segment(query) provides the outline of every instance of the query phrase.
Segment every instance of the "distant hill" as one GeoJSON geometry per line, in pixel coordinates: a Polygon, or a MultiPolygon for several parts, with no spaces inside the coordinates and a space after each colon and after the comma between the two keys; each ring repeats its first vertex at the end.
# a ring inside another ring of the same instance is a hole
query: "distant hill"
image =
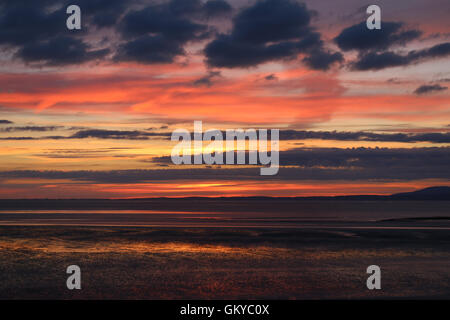
{"type": "Polygon", "coordinates": [[[442,186],[437,186],[411,192],[388,195],[359,195],[337,196],[293,197],[213,197],[215,198],[201,197],[171,198],[146,198],[124,199],[0,199],[0,208],[3,210],[37,210],[44,209],[63,210],[67,209],[76,210],[167,210],[183,210],[212,211],[222,211],[251,210],[256,211],[273,210],[273,207],[297,210],[296,209],[300,203],[306,204],[308,202],[327,202],[340,201],[344,202],[349,201],[401,201],[405,200],[412,201],[450,201],[450,187],[442,186]]]}
{"type": "Polygon", "coordinates": [[[393,199],[410,200],[450,200],[450,187],[442,186],[437,186],[435,187],[431,187],[412,192],[394,194],[388,197],[393,199]]]}

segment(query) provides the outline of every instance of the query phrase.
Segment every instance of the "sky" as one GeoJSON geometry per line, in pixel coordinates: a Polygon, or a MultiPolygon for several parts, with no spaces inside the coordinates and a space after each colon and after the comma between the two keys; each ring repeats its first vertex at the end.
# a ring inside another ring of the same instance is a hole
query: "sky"
{"type": "Polygon", "coordinates": [[[411,0],[366,2],[350,0],[331,1],[259,0],[129,0],[62,1],[58,0],[0,0],[0,198],[107,198],[217,196],[298,196],[364,194],[388,194],[450,184],[450,3],[446,0],[411,0]],[[203,121],[203,129],[280,129],[280,168],[277,175],[261,177],[258,165],[174,165],[169,157],[175,144],[170,138],[172,131],[182,128],[192,131],[194,121],[203,121]],[[376,3],[381,9],[381,30],[368,30],[366,7],[376,3]],[[81,30],[68,30],[66,8],[73,3],[81,8],[81,30]]]}

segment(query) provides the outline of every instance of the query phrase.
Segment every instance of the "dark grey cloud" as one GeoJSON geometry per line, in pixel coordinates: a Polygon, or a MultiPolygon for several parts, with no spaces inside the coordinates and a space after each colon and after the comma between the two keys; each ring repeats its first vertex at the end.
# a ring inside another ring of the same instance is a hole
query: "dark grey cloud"
{"type": "MultiPolygon", "coordinates": [[[[285,166],[313,167],[344,168],[368,168],[386,165],[387,168],[392,165],[399,166],[423,165],[427,164],[429,165],[444,166],[445,162],[450,159],[450,147],[412,148],[370,148],[360,147],[358,148],[299,148],[280,151],[280,165],[285,166]]],[[[170,156],[153,157],[153,162],[165,164],[173,164],[170,156]]],[[[231,151],[224,154],[234,154],[236,151],[231,151]]],[[[223,157],[223,153],[218,153],[219,157],[223,157]]],[[[248,152],[246,152],[246,160],[248,160],[248,152]]],[[[450,168],[446,171],[450,172],[450,168]]]]}
{"type": "MultiPolygon", "coordinates": [[[[378,133],[357,131],[355,132],[321,131],[287,130],[280,130],[280,140],[302,140],[313,139],[326,140],[349,141],[398,142],[411,143],[420,142],[443,143],[450,143],[450,132],[441,133],[437,132],[427,133],[378,133]]],[[[50,139],[54,140],[69,139],[83,139],[90,138],[124,140],[147,140],[153,137],[166,139],[170,139],[172,133],[168,132],[152,131],[159,128],[149,128],[148,131],[133,130],[135,131],[115,130],[91,129],[80,130],[69,136],[20,137],[6,137],[0,138],[0,140],[33,140],[50,139]]],[[[49,131],[59,129],[58,126],[53,127],[17,127],[18,129],[11,129],[3,130],[3,132],[22,131],[49,131]]],[[[167,129],[166,125],[160,128],[160,130],[167,129]]],[[[226,137],[226,132],[222,130],[222,135],[226,137]]],[[[270,131],[268,131],[268,139],[271,139],[270,131]]]]}
{"type": "Polygon", "coordinates": [[[121,154],[114,154],[115,152],[125,150],[131,150],[134,148],[102,148],[98,149],[49,149],[42,153],[34,154],[34,156],[42,157],[46,158],[63,159],[74,159],[91,158],[95,158],[102,157],[106,155],[110,157],[126,157],[131,158],[137,156],[129,153],[125,154],[127,155],[121,154]]]}
{"type": "MultiPolygon", "coordinates": [[[[450,143],[450,132],[413,133],[379,133],[360,131],[349,132],[343,131],[319,131],[293,130],[285,129],[279,131],[279,139],[283,141],[296,140],[306,140],[310,139],[344,141],[358,141],[381,142],[398,142],[411,143],[420,142],[443,143],[450,143]]],[[[268,139],[271,140],[271,133],[269,129],[268,134],[268,139]]],[[[222,136],[226,138],[226,132],[222,130],[222,136]]]]}
{"type": "Polygon", "coordinates": [[[346,149],[324,149],[297,149],[280,152],[280,165],[288,165],[292,167],[281,167],[278,174],[274,176],[259,176],[259,168],[234,168],[230,166],[222,170],[218,168],[186,168],[146,170],[81,171],[0,171],[0,179],[13,178],[28,178],[67,179],[100,183],[134,183],[150,181],[175,180],[251,180],[255,179],[284,181],[293,180],[347,180],[351,181],[362,180],[405,180],[428,179],[450,179],[450,168],[448,164],[450,160],[450,148],[375,149],[366,148],[346,149]]]}
{"type": "Polygon", "coordinates": [[[36,140],[36,138],[32,137],[3,137],[1,138],[0,139],[0,140],[5,141],[13,141],[17,140],[15,141],[28,140],[36,140]]]}
{"type": "Polygon", "coordinates": [[[442,86],[438,84],[433,84],[435,85],[423,85],[417,88],[414,92],[415,94],[419,95],[428,94],[428,93],[444,91],[448,89],[448,87],[442,86]]]}
{"type": "Polygon", "coordinates": [[[265,80],[271,81],[274,80],[278,80],[278,77],[274,74],[269,74],[271,75],[267,75],[265,78],[265,80]]]}
{"type": "Polygon", "coordinates": [[[40,62],[49,65],[64,65],[81,63],[101,58],[109,53],[109,49],[89,50],[90,46],[79,39],[65,36],[61,36],[49,40],[30,43],[25,45],[16,53],[16,57],[20,57],[24,62],[40,62]]]}
{"type": "Polygon", "coordinates": [[[450,148],[445,147],[443,148],[348,148],[346,149],[332,148],[293,149],[280,153],[280,164],[285,165],[293,165],[305,167],[338,167],[374,169],[390,168],[394,167],[399,168],[405,167],[411,169],[430,168],[436,166],[442,169],[445,176],[450,176],[450,168],[444,169],[445,163],[450,160],[450,148]]]}
{"type": "Polygon", "coordinates": [[[126,139],[135,140],[148,139],[144,132],[138,131],[130,131],[108,130],[91,129],[89,130],[82,130],[77,132],[68,138],[73,139],[98,138],[105,139],[126,139]]]}
{"type": "Polygon", "coordinates": [[[220,35],[213,41],[206,46],[205,51],[208,65],[215,67],[236,68],[256,66],[265,62],[288,58],[293,59],[295,55],[295,45],[291,43],[276,44],[265,46],[249,43],[235,41],[231,35],[220,35]]]}
{"type": "MultiPolygon", "coordinates": [[[[349,141],[367,141],[390,142],[401,142],[408,143],[421,142],[444,143],[450,143],[450,132],[440,133],[414,133],[410,134],[402,133],[382,133],[364,132],[360,131],[354,132],[322,131],[283,130],[280,130],[280,140],[300,140],[313,139],[326,140],[349,141]]],[[[165,137],[170,140],[171,132],[165,132],[130,131],[109,130],[81,130],[68,138],[90,138],[121,139],[147,139],[150,137],[165,137]]],[[[224,130],[221,135],[226,136],[226,132],[224,130]]],[[[269,130],[268,132],[268,139],[271,138],[269,130]]],[[[194,139],[193,135],[191,138],[194,139]]]]}
{"type": "MultiPolygon", "coordinates": [[[[119,35],[122,41],[112,55],[115,61],[134,61],[145,64],[174,62],[175,58],[186,54],[184,48],[188,42],[208,39],[215,35],[215,30],[208,26],[208,19],[229,15],[234,10],[226,0],[169,0],[165,1],[79,0],[74,3],[82,7],[83,19],[83,30],[75,32],[67,30],[65,23],[67,15],[64,9],[73,2],[66,0],[41,0],[37,6],[33,0],[18,0],[0,2],[0,51],[12,50],[16,57],[28,63],[58,66],[83,63],[110,56],[112,50],[88,40],[88,35],[99,28],[110,27],[119,35]]],[[[326,48],[320,34],[311,27],[311,19],[315,14],[303,4],[293,0],[259,0],[240,11],[234,18],[231,33],[217,35],[205,48],[205,61],[210,67],[243,68],[256,66],[265,62],[296,59],[302,54],[302,62],[311,69],[325,70],[344,61],[342,54],[326,48]]],[[[420,37],[421,31],[407,28],[400,22],[383,22],[382,30],[367,30],[365,22],[345,28],[334,40],[342,51],[357,50],[360,58],[349,65],[356,70],[377,70],[389,67],[404,66],[424,60],[447,56],[450,52],[450,43],[442,43],[427,49],[401,54],[392,50],[394,46],[404,44],[420,37]]]]}
{"type": "Polygon", "coordinates": [[[399,22],[383,22],[381,29],[369,30],[366,26],[366,22],[364,22],[345,28],[334,40],[340,49],[344,51],[354,50],[358,52],[358,58],[354,61],[350,62],[349,65],[353,70],[379,70],[392,67],[405,66],[422,61],[446,56],[450,54],[450,43],[441,43],[425,49],[411,51],[404,54],[395,52],[392,48],[396,46],[401,46],[410,41],[420,38],[422,33],[418,30],[411,30],[405,29],[403,23],[399,22]]]}
{"type": "Polygon", "coordinates": [[[224,0],[210,0],[205,2],[200,0],[171,0],[162,2],[133,0],[128,1],[118,0],[79,0],[75,2],[67,0],[41,0],[37,6],[35,0],[20,0],[16,1],[1,1],[0,6],[0,50],[12,50],[17,58],[32,63],[57,66],[82,63],[104,57],[112,50],[101,46],[107,42],[96,43],[94,48],[87,37],[100,28],[109,27],[122,36],[123,42],[118,46],[119,50],[114,55],[116,61],[136,61],[140,63],[161,63],[172,62],[175,57],[185,54],[184,47],[189,41],[201,40],[211,36],[214,30],[201,21],[230,14],[232,7],[224,0]],[[82,30],[74,31],[67,30],[66,25],[67,14],[65,8],[74,3],[82,8],[82,30]]]}
{"type": "Polygon", "coordinates": [[[168,8],[170,11],[172,13],[180,16],[185,15],[189,16],[195,14],[202,9],[202,2],[199,0],[171,0],[168,4],[168,8]]]}
{"type": "Polygon", "coordinates": [[[369,52],[369,53],[361,55],[358,60],[351,64],[353,70],[378,70],[391,67],[403,66],[407,65],[411,63],[411,59],[407,56],[403,56],[393,52],[382,52],[384,53],[369,52]]]}
{"type": "Polygon", "coordinates": [[[39,40],[40,37],[45,38],[65,33],[70,34],[65,27],[67,16],[66,9],[69,5],[76,4],[82,9],[82,20],[84,28],[99,27],[107,27],[112,26],[117,23],[129,6],[132,6],[139,2],[138,0],[127,0],[126,2],[122,0],[79,0],[75,1],[65,0],[40,0],[37,6],[35,0],[15,0],[13,1],[2,1],[0,4],[0,26],[2,26],[2,30],[0,30],[0,42],[5,41],[16,44],[22,44],[29,41],[39,40]],[[5,29],[11,32],[6,33],[5,29]]]}
{"type": "Polygon", "coordinates": [[[389,51],[380,53],[374,52],[362,53],[356,62],[351,63],[351,67],[356,70],[378,70],[391,67],[405,66],[425,60],[443,57],[450,55],[450,42],[436,45],[432,47],[420,50],[411,51],[404,55],[389,51]]]}
{"type": "Polygon", "coordinates": [[[117,61],[134,61],[145,64],[162,63],[170,63],[174,61],[175,57],[186,54],[182,44],[177,41],[173,41],[161,36],[144,35],[134,40],[132,40],[123,44],[119,47],[114,59],[117,61]]]}
{"type": "MultiPolygon", "coordinates": [[[[332,148],[290,149],[289,150],[280,152],[280,163],[281,167],[278,174],[271,178],[283,180],[311,179],[316,180],[337,180],[394,179],[407,180],[435,178],[450,178],[450,169],[447,164],[450,159],[450,148],[406,148],[402,149],[376,148],[352,148],[346,149],[332,148]]],[[[230,171],[229,180],[241,179],[241,177],[234,177],[240,173],[247,177],[252,174],[256,174],[251,167],[239,171],[228,165],[226,170],[236,170],[230,171]]],[[[168,165],[172,164],[170,156],[152,158],[154,162],[168,165]]],[[[192,175],[196,176],[196,171],[189,171],[192,175]]],[[[204,172],[199,171],[205,179],[204,172]]],[[[245,157],[248,161],[248,152],[245,157]]],[[[214,176],[213,172],[209,173],[214,176]]]]}
{"type": "Polygon", "coordinates": [[[170,136],[170,133],[149,132],[136,130],[134,131],[109,130],[91,129],[89,130],[82,130],[77,132],[69,137],[71,139],[99,138],[100,139],[135,140],[146,140],[150,137],[163,137],[170,136]]]}
{"type": "Polygon", "coordinates": [[[311,53],[302,60],[306,65],[315,70],[326,70],[335,63],[340,63],[344,61],[342,54],[338,52],[333,52],[321,49],[317,50],[312,50],[311,53]]]}
{"type": "MultiPolygon", "coordinates": [[[[126,140],[147,140],[152,137],[163,138],[165,139],[170,138],[171,133],[163,132],[151,132],[135,130],[134,131],[118,130],[89,129],[88,129],[84,130],[80,130],[69,136],[54,136],[32,137],[1,137],[0,140],[53,140],[76,139],[85,139],[90,138],[103,139],[126,140]]],[[[30,127],[29,131],[51,131],[49,130],[41,130],[37,128],[33,130],[34,129],[30,127]]],[[[5,132],[16,131],[20,131],[18,130],[5,131],[5,132]]]]}
{"type": "Polygon", "coordinates": [[[290,0],[261,0],[250,6],[241,10],[233,19],[233,26],[230,34],[219,34],[215,39],[206,46],[204,51],[208,65],[214,67],[237,68],[253,67],[266,62],[278,60],[296,59],[299,54],[306,54],[304,61],[308,66],[314,69],[327,70],[333,63],[342,61],[342,54],[329,52],[325,49],[319,33],[313,31],[310,24],[313,13],[303,4],[290,0]],[[315,59],[314,55],[319,55],[315,59]]]}
{"type": "Polygon", "coordinates": [[[93,49],[84,39],[90,26],[90,21],[101,14],[93,15],[96,13],[104,14],[112,8],[116,8],[119,1],[115,0],[111,1],[100,0],[90,1],[81,1],[76,4],[83,6],[83,27],[82,31],[72,32],[66,28],[67,11],[65,11],[69,3],[57,0],[51,1],[40,1],[38,6],[35,1],[4,1],[0,6],[0,50],[13,50],[14,56],[28,63],[30,62],[47,65],[65,65],[82,63],[104,57],[110,51],[106,49],[93,49]],[[100,10],[101,4],[105,5],[106,10],[100,10]]]}
{"type": "Polygon", "coordinates": [[[42,132],[58,130],[58,129],[65,128],[61,126],[22,126],[20,127],[12,127],[0,128],[0,132],[8,132],[25,131],[29,131],[42,132]]]}
{"type": "Polygon", "coordinates": [[[408,56],[410,56],[412,60],[431,58],[435,58],[444,57],[448,55],[450,55],[450,42],[445,42],[447,43],[443,43],[435,45],[429,48],[420,50],[416,50],[409,52],[408,56]]]}
{"type": "Polygon", "coordinates": [[[27,3],[22,3],[16,4],[12,2],[3,3],[0,12],[0,44],[17,45],[22,45],[28,43],[55,36],[61,33],[65,24],[66,14],[59,10],[49,13],[44,10],[45,6],[39,6],[33,5],[32,0],[27,3]]]}
{"type": "Polygon", "coordinates": [[[79,6],[82,10],[84,24],[86,24],[86,18],[88,21],[87,22],[97,27],[109,27],[115,25],[126,10],[127,7],[133,4],[139,2],[135,0],[129,0],[125,1],[121,0],[78,0],[76,1],[66,1],[65,8],[71,4],[75,4],[79,6]]]}
{"type": "Polygon", "coordinates": [[[180,56],[185,54],[184,46],[190,41],[202,40],[210,35],[210,30],[206,25],[194,21],[191,17],[203,7],[202,2],[193,0],[185,0],[181,1],[175,0],[166,3],[151,5],[139,10],[131,10],[124,16],[118,27],[123,37],[128,40],[121,44],[115,56],[115,61],[134,61],[145,64],[162,63],[169,63],[174,61],[175,57],[180,56]]]}
{"type": "Polygon", "coordinates": [[[255,3],[254,5],[244,9],[233,19],[233,26],[232,35],[235,40],[245,42],[260,44],[265,44],[268,42],[277,42],[289,40],[294,40],[309,33],[309,26],[312,13],[306,8],[305,4],[301,4],[293,1],[284,0],[280,1],[272,0],[263,0],[255,3]]]}
{"type": "Polygon", "coordinates": [[[232,8],[229,3],[224,0],[209,0],[205,2],[198,0],[170,0],[168,3],[168,7],[171,13],[179,16],[192,17],[199,19],[218,17],[230,14],[232,12],[232,8]]]}
{"type": "Polygon", "coordinates": [[[360,131],[352,132],[324,131],[313,131],[291,130],[280,130],[280,140],[297,140],[314,139],[327,140],[350,141],[368,141],[391,142],[403,142],[407,143],[420,142],[445,143],[450,143],[450,132],[440,133],[415,133],[411,134],[401,133],[382,133],[364,132],[360,131]]]}
{"type": "Polygon", "coordinates": [[[231,14],[233,9],[229,3],[223,0],[209,0],[204,4],[203,9],[205,14],[208,18],[224,16],[231,14]]]}
{"type": "Polygon", "coordinates": [[[364,51],[371,50],[383,50],[395,45],[400,45],[412,40],[417,39],[422,33],[418,30],[404,30],[402,22],[382,22],[382,28],[380,29],[369,30],[366,25],[365,21],[344,29],[334,40],[341,50],[347,51],[352,50],[364,51]]]}
{"type": "Polygon", "coordinates": [[[131,37],[153,34],[157,34],[171,40],[182,42],[199,38],[199,34],[206,31],[206,26],[195,22],[185,17],[181,13],[175,12],[171,7],[172,2],[167,4],[155,5],[149,6],[143,9],[128,12],[124,17],[119,27],[124,36],[131,37]]]}
{"type": "Polygon", "coordinates": [[[0,124],[13,124],[13,122],[8,120],[0,120],[0,124]]]}

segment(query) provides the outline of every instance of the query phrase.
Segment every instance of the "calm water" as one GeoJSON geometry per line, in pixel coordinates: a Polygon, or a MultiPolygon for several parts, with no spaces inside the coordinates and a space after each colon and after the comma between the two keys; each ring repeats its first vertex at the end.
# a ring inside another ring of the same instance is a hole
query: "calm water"
{"type": "Polygon", "coordinates": [[[149,226],[172,227],[267,227],[271,228],[324,227],[381,228],[450,228],[450,201],[404,201],[388,202],[366,201],[346,201],[344,202],[316,202],[298,203],[298,209],[284,213],[283,208],[277,208],[264,212],[251,212],[247,211],[225,212],[170,211],[154,210],[0,210],[0,225],[70,225],[93,226],[149,226]]]}

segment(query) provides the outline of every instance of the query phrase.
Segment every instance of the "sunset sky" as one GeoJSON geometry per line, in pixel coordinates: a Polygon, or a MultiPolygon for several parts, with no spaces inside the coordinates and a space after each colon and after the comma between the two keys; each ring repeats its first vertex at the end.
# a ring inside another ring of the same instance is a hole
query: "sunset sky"
{"type": "Polygon", "coordinates": [[[18,1],[0,0],[0,198],[106,198],[212,196],[300,196],[356,194],[387,194],[440,185],[450,185],[450,2],[446,0],[412,0],[364,2],[353,0],[326,1],[264,0],[184,0],[156,1],[146,0],[18,1]],[[258,166],[237,166],[173,165],[169,156],[176,142],[169,141],[172,131],[181,128],[193,130],[193,122],[202,120],[204,129],[263,128],[280,130],[280,170],[276,176],[260,176],[258,166]],[[66,7],[76,3],[82,11],[82,30],[67,30],[66,7]],[[366,8],[370,3],[381,6],[382,30],[368,30],[366,8]]]}

